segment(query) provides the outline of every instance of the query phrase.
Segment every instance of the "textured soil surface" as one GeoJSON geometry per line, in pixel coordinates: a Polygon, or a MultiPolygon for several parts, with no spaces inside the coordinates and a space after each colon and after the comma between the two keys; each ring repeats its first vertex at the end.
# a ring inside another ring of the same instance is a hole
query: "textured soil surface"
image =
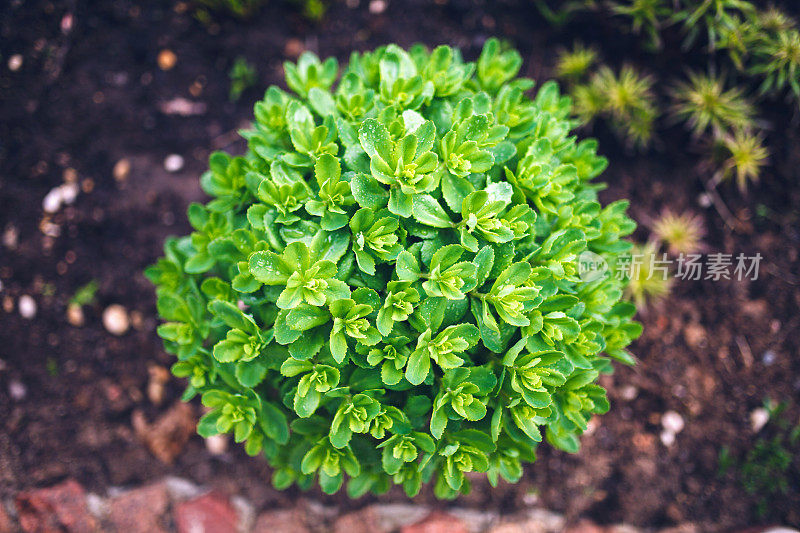
{"type": "MultiPolygon", "coordinates": [[[[0,302],[0,497],[74,478],[89,490],[104,491],[111,486],[136,486],[172,473],[230,493],[244,494],[258,509],[290,507],[300,493],[271,489],[267,464],[234,446],[215,456],[192,430],[199,409],[177,407],[183,382],[169,379],[160,399],[154,389],[171,361],[157,339],[153,289],[140,272],[160,255],[163,238],[190,230],[183,214],[189,202],[203,199],[197,180],[214,148],[240,153],[245,147],[235,133],[252,117],[252,105],[270,83],[282,84],[282,62],[307,49],[345,61],[352,49],[366,50],[387,42],[456,45],[472,60],[491,34],[508,38],[524,55],[523,73],[540,81],[549,78],[556,50],[578,37],[598,44],[609,62],[630,61],[651,72],[681,72],[690,59],[671,51],[656,57],[639,50],[633,40],[589,17],[558,32],[546,25],[526,2],[442,0],[428,6],[423,2],[333,2],[321,23],[306,21],[291,2],[271,2],[250,22],[221,18],[211,26],[200,23],[186,3],[118,0],[104,2],[13,0],[0,6],[0,302]],[[259,83],[234,104],[228,100],[228,71],[237,56],[244,56],[258,69],[259,83]],[[77,289],[93,279],[99,284],[96,300],[83,308],[83,326],[69,323],[66,305],[77,289]],[[46,194],[66,181],[78,183],[78,198],[49,215],[41,209],[46,194]],[[131,326],[122,336],[111,335],[103,326],[102,313],[112,303],[123,306],[131,326]],[[177,55],[174,68],[161,70],[156,59],[165,48],[177,55]],[[172,153],[185,161],[178,172],[168,172],[163,162],[172,153]],[[176,97],[189,101],[190,116],[174,113],[176,97]],[[125,158],[131,170],[114,178],[114,166],[125,158]],[[12,71],[7,63],[13,54],[22,54],[22,67],[12,71]],[[36,303],[31,318],[29,297],[36,303]]],[[[494,488],[475,480],[473,493],[452,503],[436,502],[427,490],[414,500],[436,508],[450,505],[511,514],[536,504],[564,514],[566,519],[660,527],[691,522],[712,530],[762,523],[800,524],[800,481],[794,478],[786,495],[769,499],[766,516],[754,512],[759,497],[746,493],[734,471],[721,475],[717,460],[722,447],[741,458],[759,436],[751,427],[751,413],[767,399],[800,401],[800,219],[800,146],[797,105],[776,102],[766,109],[772,164],[746,196],[724,184],[719,195],[741,222],[733,232],[714,209],[700,206],[707,175],[680,128],[662,129],[657,148],[643,155],[628,152],[600,125],[593,132],[611,163],[603,178],[609,185],[602,200],[631,199],[631,215],[642,224],[635,238],[648,239],[647,223],[664,208],[696,211],[705,221],[707,251],[764,256],[758,281],[678,281],[668,299],[641,316],[646,334],[632,347],[640,362],[605,379],[613,409],[595,420],[579,454],[569,455],[544,446],[520,483],[494,488]],[[686,424],[672,442],[661,438],[663,413],[676,411],[686,424]]],[[[401,491],[356,500],[314,492],[307,497],[351,511],[379,502],[407,502],[401,491]]],[[[797,420],[797,404],[786,415],[797,420]]]]}

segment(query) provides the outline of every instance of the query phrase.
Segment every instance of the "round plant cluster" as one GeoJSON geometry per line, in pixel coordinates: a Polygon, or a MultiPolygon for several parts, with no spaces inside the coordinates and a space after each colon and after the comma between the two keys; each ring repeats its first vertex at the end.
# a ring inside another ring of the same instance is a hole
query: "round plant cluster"
{"type": "Polygon", "coordinates": [[[521,65],[520,55],[489,39],[476,63],[463,61],[458,51],[444,45],[430,52],[420,45],[405,51],[392,44],[367,53],[354,53],[341,74],[334,58],[322,62],[310,52],[284,67],[291,94],[273,86],[255,107],[254,129],[242,133],[249,145],[243,158],[215,152],[200,184],[213,200],[187,209],[192,235],[167,240],[164,257],[146,273],[157,286],[158,310],[166,322],[157,329],[168,351],[178,357],[173,374],[189,379],[185,399],[200,393],[207,411],[197,426],[202,436],[231,432],[250,454],[264,453],[273,467],[275,486],[309,488],[316,479],[324,492],[337,492],[347,478],[347,494],[380,493],[399,483],[410,496],[431,480],[437,497],[448,498],[469,491],[468,472],[485,472],[490,482],[517,482],[543,436],[554,446],[574,453],[591,416],[609,410],[605,392],[596,382],[600,373],[612,372],[611,360],[634,362],[625,348],[640,332],[631,303],[621,301],[625,280],[602,270],[585,271],[580,265],[614,265],[631,247],[623,238],[635,229],[623,201],[601,207],[593,179],[607,167],[593,140],[577,141],[571,133],[570,101],[549,81],[530,99],[533,80],[515,77],[521,65]]]}

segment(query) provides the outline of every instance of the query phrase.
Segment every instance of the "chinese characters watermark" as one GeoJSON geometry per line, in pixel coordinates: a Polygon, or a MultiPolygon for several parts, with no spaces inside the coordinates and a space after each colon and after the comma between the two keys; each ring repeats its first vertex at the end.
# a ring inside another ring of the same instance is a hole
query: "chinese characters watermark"
{"type": "Polygon", "coordinates": [[[585,250],[578,256],[578,275],[583,282],[592,282],[609,275],[619,280],[641,277],[646,280],[657,279],[666,280],[670,277],[683,280],[708,280],[712,281],[729,280],[758,280],[762,256],[759,252],[753,255],[724,253],[696,254],[680,254],[676,257],[671,257],[666,253],[639,254],[635,253],[620,257],[612,268],[602,256],[585,250]]]}

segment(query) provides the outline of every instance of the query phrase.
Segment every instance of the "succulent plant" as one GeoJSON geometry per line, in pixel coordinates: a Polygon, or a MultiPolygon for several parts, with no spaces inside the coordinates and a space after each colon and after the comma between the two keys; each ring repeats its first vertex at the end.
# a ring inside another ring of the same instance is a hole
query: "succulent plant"
{"type": "Polygon", "coordinates": [[[244,133],[249,149],[243,158],[215,152],[200,183],[212,200],[188,207],[192,235],[167,240],[164,257],[145,273],[157,285],[158,311],[166,322],[157,328],[167,350],[178,357],[173,373],[190,378],[185,399],[199,394],[208,411],[197,427],[203,437],[231,431],[249,454],[263,453],[274,469],[273,484],[309,488],[316,479],[324,492],[337,492],[348,477],[347,492],[354,497],[400,484],[410,496],[432,481],[437,497],[448,498],[469,490],[468,472],[486,472],[491,483],[518,480],[541,440],[573,453],[590,417],[608,410],[605,392],[596,382],[599,374],[612,371],[612,361],[634,362],[626,347],[640,333],[632,304],[621,301],[625,281],[608,276],[586,283],[577,273],[577,256],[587,250],[611,262],[631,248],[623,238],[635,230],[622,201],[601,207],[593,180],[607,167],[593,140],[577,141],[571,133],[570,104],[552,81],[541,86],[533,99],[525,95],[534,82],[516,77],[522,58],[492,38],[475,63],[463,61],[459,52],[443,45],[430,52],[420,45],[405,51],[393,44],[353,56],[341,73],[335,58],[322,61],[308,52],[286,67],[286,81],[294,95],[271,86],[255,108],[255,128],[244,133]]]}

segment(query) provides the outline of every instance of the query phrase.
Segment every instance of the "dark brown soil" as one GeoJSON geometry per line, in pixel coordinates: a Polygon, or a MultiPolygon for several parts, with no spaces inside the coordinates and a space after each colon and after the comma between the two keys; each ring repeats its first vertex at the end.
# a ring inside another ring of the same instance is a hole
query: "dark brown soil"
{"type": "MultiPolygon", "coordinates": [[[[158,257],[164,236],[188,232],[184,214],[188,202],[202,198],[197,180],[212,149],[244,150],[234,132],[252,116],[251,105],[270,83],[282,83],[282,62],[300,45],[344,62],[352,49],[369,49],[386,42],[457,45],[472,59],[488,35],[506,36],[523,52],[525,74],[546,80],[556,49],[577,37],[600,44],[607,59],[631,61],[654,73],[681,72],[687,59],[672,51],[653,58],[600,19],[579,20],[560,34],[547,26],[525,2],[500,3],[462,0],[392,2],[383,14],[370,14],[365,0],[353,8],[336,1],[318,26],[303,19],[290,3],[272,2],[250,23],[222,18],[210,29],[197,21],[184,3],[122,0],[103,2],[11,0],[0,9],[0,230],[5,233],[0,255],[0,495],[73,476],[93,490],[140,483],[169,473],[245,494],[264,507],[290,503],[299,493],[273,491],[264,461],[247,457],[236,447],[221,457],[212,457],[195,436],[171,466],[158,461],[136,436],[131,423],[134,411],[153,421],[179,398],[182,383],[170,381],[165,401],[157,407],[147,400],[148,366],[171,364],[157,337],[153,291],[140,272],[158,257]],[[235,104],[228,101],[227,70],[242,55],[258,68],[259,84],[235,104]],[[83,189],[74,204],[44,218],[41,199],[75,171],[83,189]],[[100,284],[96,303],[85,308],[85,327],[69,325],[65,307],[77,288],[94,279],[100,284]],[[114,302],[130,310],[134,328],[115,338],[102,327],[101,311],[114,302]],[[202,116],[164,115],[159,105],[178,96],[207,104],[202,116]],[[23,293],[34,297],[39,308],[34,320],[22,319],[16,305],[23,293]],[[161,71],[155,61],[162,48],[173,50],[179,59],[173,70],[161,71]],[[174,175],[164,171],[163,159],[174,152],[185,157],[185,168],[174,175]],[[112,178],[112,167],[122,157],[131,160],[131,175],[122,183],[112,178]],[[14,73],[5,65],[12,54],[23,54],[23,66],[14,73]],[[189,92],[195,82],[203,88],[198,97],[189,92]]],[[[740,458],[756,440],[748,418],[765,399],[800,400],[800,278],[798,212],[800,201],[800,149],[796,105],[777,102],[767,108],[773,164],[745,197],[728,185],[721,188],[722,199],[745,224],[733,233],[714,210],[697,205],[705,176],[680,129],[663,129],[658,149],[641,156],[627,152],[600,126],[594,132],[612,163],[603,178],[610,184],[603,200],[630,198],[633,217],[646,222],[664,208],[700,211],[708,228],[708,251],[759,253],[765,258],[758,281],[678,282],[670,298],[643,316],[645,335],[633,347],[641,362],[606,379],[613,407],[584,439],[581,453],[571,456],[542,445],[539,459],[520,484],[493,489],[477,481],[473,494],[455,503],[509,512],[537,503],[578,518],[652,526],[697,522],[707,531],[762,522],[800,523],[797,479],[786,497],[772,499],[766,517],[754,514],[755,497],[744,492],[735,474],[718,476],[718,452],[724,445],[740,458]],[[687,425],[671,447],[660,442],[660,415],[669,409],[681,413],[687,425]]],[[[350,509],[371,502],[316,494],[312,496],[350,509]]],[[[400,492],[391,492],[380,500],[403,500],[400,492]]],[[[636,237],[647,239],[644,226],[636,237]]],[[[417,499],[432,502],[426,492],[417,499]]]]}

